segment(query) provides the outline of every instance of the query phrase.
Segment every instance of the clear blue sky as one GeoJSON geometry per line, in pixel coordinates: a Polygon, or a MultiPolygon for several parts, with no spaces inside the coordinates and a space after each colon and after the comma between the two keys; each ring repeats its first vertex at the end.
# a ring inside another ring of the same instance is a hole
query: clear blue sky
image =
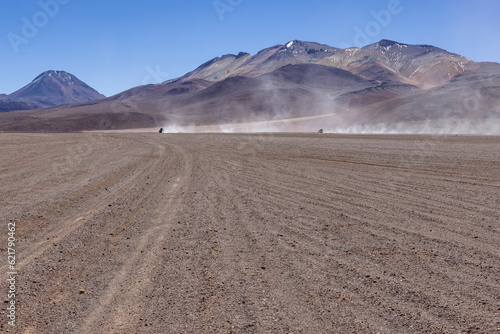
{"type": "Polygon", "coordinates": [[[228,53],[249,52],[254,54],[264,48],[296,39],[319,42],[337,47],[349,45],[368,44],[385,38],[412,44],[431,44],[478,61],[500,61],[500,1],[494,0],[310,0],[306,1],[290,0],[200,0],[196,1],[178,0],[23,0],[19,1],[2,1],[0,15],[0,93],[10,93],[27,84],[43,71],[51,69],[68,71],[107,96],[144,83],[154,83],[183,75],[208,60],[228,53]]]}

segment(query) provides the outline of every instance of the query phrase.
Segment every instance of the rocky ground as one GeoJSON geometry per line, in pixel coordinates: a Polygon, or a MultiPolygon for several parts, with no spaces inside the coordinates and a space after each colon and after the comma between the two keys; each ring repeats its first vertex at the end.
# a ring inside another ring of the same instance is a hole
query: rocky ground
{"type": "Polygon", "coordinates": [[[85,134],[0,134],[0,199],[2,272],[1,293],[6,302],[1,309],[0,331],[15,333],[500,333],[500,137],[432,136],[358,136],[320,135],[129,134],[89,133],[85,134]],[[8,222],[16,223],[16,328],[7,324],[7,254],[8,222]]]}

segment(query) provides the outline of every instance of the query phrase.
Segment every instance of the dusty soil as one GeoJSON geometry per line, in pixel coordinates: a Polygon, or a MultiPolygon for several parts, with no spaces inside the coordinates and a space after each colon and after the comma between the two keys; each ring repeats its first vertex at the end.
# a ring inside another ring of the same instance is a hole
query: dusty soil
{"type": "Polygon", "coordinates": [[[2,276],[0,293],[7,299],[7,222],[16,221],[17,328],[7,325],[6,304],[1,308],[0,332],[18,333],[500,333],[500,137],[357,136],[312,135],[116,134],[89,133],[85,134],[0,134],[0,197],[2,276]]]}

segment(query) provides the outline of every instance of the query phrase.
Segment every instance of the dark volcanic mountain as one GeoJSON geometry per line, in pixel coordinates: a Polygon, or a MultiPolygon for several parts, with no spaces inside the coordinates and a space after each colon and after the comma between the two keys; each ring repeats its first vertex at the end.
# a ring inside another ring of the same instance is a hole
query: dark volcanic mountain
{"type": "Polygon", "coordinates": [[[48,71],[41,74],[33,80],[30,84],[11,94],[4,97],[0,102],[10,102],[23,103],[33,108],[29,109],[53,107],[64,104],[87,102],[104,98],[105,97],[73,75],[63,71],[48,71]]]}
{"type": "MultiPolygon", "coordinates": [[[[108,98],[92,101],[101,95],[88,98],[82,103],[65,105],[43,110],[3,113],[0,117],[0,131],[69,131],[122,129],[165,126],[208,125],[262,121],[294,120],[294,125],[313,119],[312,127],[336,128],[381,123],[412,122],[445,119],[500,119],[498,107],[500,103],[500,64],[475,62],[464,57],[430,45],[411,45],[385,40],[360,48],[340,49],[321,44],[297,40],[265,49],[254,55],[242,52],[236,55],[227,55],[210,60],[186,75],[161,84],[136,87],[108,98]]],[[[63,86],[50,81],[52,75],[44,74],[48,81],[34,79],[31,91],[43,91],[43,87],[63,86]]],[[[20,101],[26,104],[17,108],[29,109],[46,95],[39,93],[36,101],[28,99],[20,101]]],[[[71,96],[68,92],[75,84],[65,84],[62,95],[71,96]]],[[[0,104],[15,94],[20,98],[24,97],[22,90],[0,100],[0,104]]],[[[296,125],[295,130],[306,130],[296,125]]],[[[57,89],[45,89],[52,92],[57,89]]]]}

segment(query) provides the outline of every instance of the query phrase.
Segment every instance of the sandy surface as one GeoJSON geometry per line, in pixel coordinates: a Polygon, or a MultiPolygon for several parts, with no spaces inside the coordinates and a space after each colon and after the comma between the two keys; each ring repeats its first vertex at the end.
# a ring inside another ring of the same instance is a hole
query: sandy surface
{"type": "Polygon", "coordinates": [[[5,303],[1,310],[0,332],[31,333],[499,333],[500,321],[500,137],[345,136],[323,135],[104,134],[90,133],[46,135],[0,134],[0,197],[2,276],[0,294],[7,295],[7,221],[16,221],[17,282],[17,329],[7,326],[5,303]]]}

